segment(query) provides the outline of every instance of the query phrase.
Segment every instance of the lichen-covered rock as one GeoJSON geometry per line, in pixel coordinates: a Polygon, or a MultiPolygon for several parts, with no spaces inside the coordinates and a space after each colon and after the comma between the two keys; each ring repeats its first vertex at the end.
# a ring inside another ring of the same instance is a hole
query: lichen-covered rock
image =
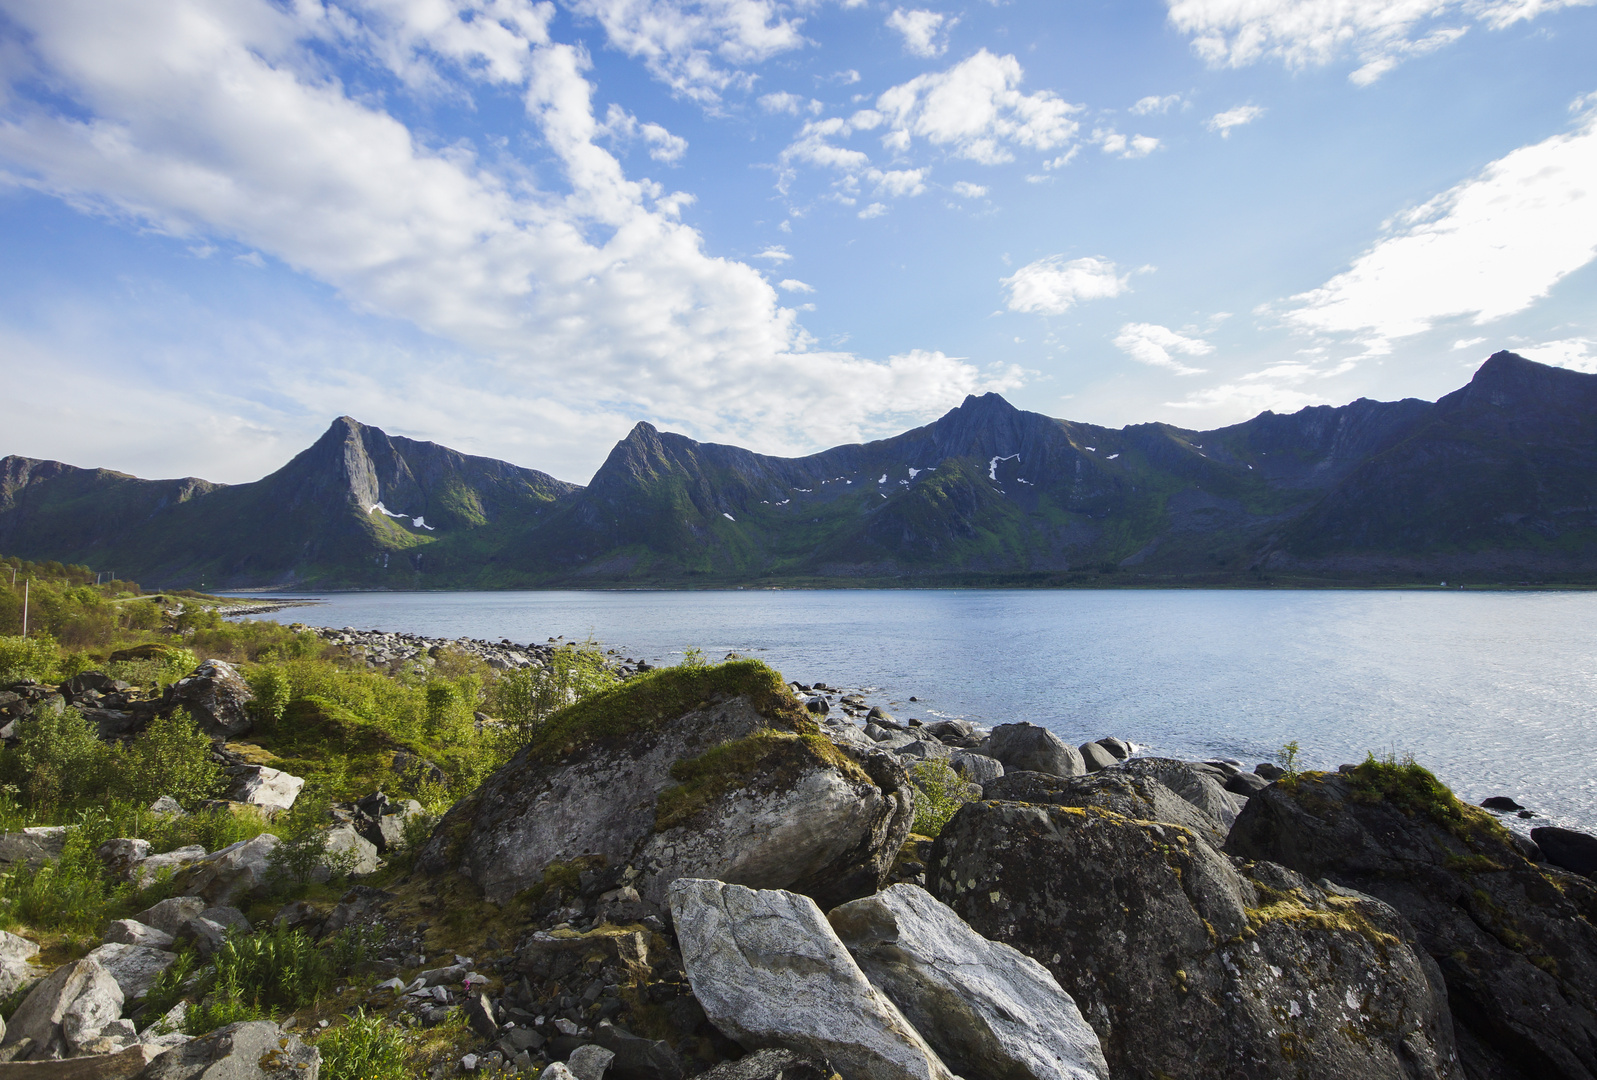
{"type": "Polygon", "coordinates": [[[1229,830],[1246,802],[1246,798],[1225,790],[1226,774],[1217,768],[1205,764],[1165,758],[1136,758],[1121,763],[1114,768],[1127,774],[1156,780],[1211,818],[1218,822],[1223,833],[1229,830]]]}
{"type": "Polygon", "coordinates": [[[134,921],[161,931],[175,938],[182,931],[185,924],[205,910],[207,905],[200,897],[183,896],[166,899],[132,916],[134,921]]]}
{"type": "Polygon", "coordinates": [[[267,833],[228,846],[188,865],[174,879],[179,892],[186,896],[202,898],[212,906],[236,906],[255,890],[266,885],[271,854],[281,841],[275,835],[267,833]]]}
{"type": "Polygon", "coordinates": [[[170,950],[175,944],[175,936],[132,919],[122,919],[111,922],[102,940],[107,943],[137,945],[149,948],[170,950]]]}
{"type": "Polygon", "coordinates": [[[1151,776],[1112,767],[1085,776],[1060,777],[1034,772],[1013,772],[983,786],[984,797],[989,799],[1079,807],[1094,806],[1115,812],[1129,818],[1165,822],[1190,828],[1217,847],[1224,843],[1226,831],[1218,820],[1201,810],[1151,776]]]}
{"type": "Polygon", "coordinates": [[[68,1056],[99,1034],[101,1028],[120,1017],[124,999],[116,980],[94,959],[84,958],[61,967],[35,985],[10,1019],[0,1047],[9,1047],[26,1039],[31,1045],[22,1060],[48,1060],[68,1056]]]}
{"type": "Polygon", "coordinates": [[[0,931],[0,998],[8,996],[22,986],[35,980],[39,976],[30,962],[39,953],[40,947],[33,941],[5,931],[0,931]]]}
{"type": "Polygon", "coordinates": [[[253,699],[253,693],[244,679],[229,663],[211,658],[198,666],[194,672],[168,687],[161,701],[161,711],[168,712],[181,708],[186,709],[204,733],[213,737],[232,738],[252,730],[253,722],[247,707],[253,699]]]}
{"type": "Polygon", "coordinates": [[[172,952],[159,948],[127,943],[106,943],[88,953],[88,958],[95,960],[114,978],[126,1003],[142,998],[162,972],[177,959],[172,952]]]}
{"type": "Polygon", "coordinates": [[[247,764],[230,767],[226,771],[231,783],[224,797],[228,800],[258,807],[269,813],[290,809],[304,787],[304,779],[283,771],[264,766],[247,764]]]}
{"type": "Polygon", "coordinates": [[[1459,1049],[1472,1075],[1489,1077],[1588,1078],[1597,1075],[1597,884],[1529,862],[1489,814],[1459,802],[1422,769],[1370,762],[1345,775],[1308,774],[1273,784],[1250,799],[1232,831],[1226,850],[1245,858],[1274,860],[1315,879],[1323,877],[1380,898],[1404,915],[1424,948],[1440,964],[1457,1027],[1459,1049]]]}
{"type": "Polygon", "coordinates": [[[130,881],[134,879],[136,867],[149,856],[151,844],[148,840],[131,838],[115,838],[102,843],[96,850],[96,856],[115,880],[130,881]]]}
{"type": "Polygon", "coordinates": [[[418,858],[421,869],[432,874],[460,870],[497,903],[543,881],[546,869],[582,857],[600,856],[611,866],[633,865],[642,872],[634,886],[647,901],[662,903],[670,881],[682,876],[715,877],[759,887],[781,887],[811,893],[830,905],[879,888],[913,820],[913,797],[903,766],[881,751],[840,747],[824,737],[775,672],[753,660],[708,668],[672,668],[646,675],[557,714],[520,753],[444,817],[418,858]]]}
{"type": "Polygon", "coordinates": [[[326,830],[323,860],[325,868],[356,876],[364,876],[375,872],[383,866],[375,845],[359,833],[352,823],[341,823],[326,830]]]}
{"type": "Polygon", "coordinates": [[[1074,776],[1086,773],[1086,766],[1079,751],[1045,728],[1023,722],[995,726],[982,748],[982,752],[999,760],[1007,771],[1033,771],[1059,776],[1074,776]]]}
{"type": "Polygon", "coordinates": [[[169,871],[174,874],[190,864],[206,857],[206,849],[200,845],[189,845],[167,852],[149,856],[136,864],[132,872],[132,878],[141,888],[157,882],[163,873],[169,871]]]}
{"type": "Polygon", "coordinates": [[[279,1031],[277,1024],[269,1021],[252,1021],[232,1024],[170,1050],[155,1060],[141,1076],[140,1080],[299,1080],[318,1080],[321,1058],[319,1050],[302,1042],[296,1036],[279,1031]]]}
{"type": "Polygon", "coordinates": [[[713,1025],[749,1050],[776,1047],[826,1057],[850,1080],[956,1080],[945,1064],[887,997],[870,985],[811,898],[780,890],[753,890],[716,881],[681,878],[670,887],[670,905],[686,971],[695,996],[713,1025]]]}
{"type": "Polygon", "coordinates": [[[930,889],[982,935],[1014,946],[1044,965],[1073,997],[1098,1035],[1116,1080],[1165,1076],[1224,1076],[1243,1080],[1461,1079],[1445,997],[1433,963],[1410,947],[1402,918],[1377,900],[1327,892],[1282,868],[1262,863],[1241,872],[1190,828],[1123,816],[1110,810],[988,801],[964,806],[935,843],[927,873],[930,889]]]}
{"type": "Polygon", "coordinates": [[[63,826],[36,826],[25,828],[17,832],[0,834],[0,868],[11,868],[21,865],[35,870],[47,861],[59,858],[64,847],[67,829],[63,826]]]}
{"type": "Polygon", "coordinates": [[[828,920],[873,985],[886,994],[954,1071],[967,1078],[1002,1077],[1008,1080],[1108,1080],[1108,1068],[1097,1038],[1069,996],[1043,966],[1010,946],[980,937],[949,908],[917,886],[900,883],[880,893],[839,906],[828,913],[828,920]]]}

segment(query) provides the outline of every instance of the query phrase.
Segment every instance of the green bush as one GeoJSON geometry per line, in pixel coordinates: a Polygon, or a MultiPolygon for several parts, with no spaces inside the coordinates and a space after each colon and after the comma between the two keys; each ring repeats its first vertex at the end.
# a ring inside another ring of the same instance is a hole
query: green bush
{"type": "Polygon", "coordinates": [[[255,698],[250,706],[258,723],[269,726],[281,720],[292,696],[292,685],[286,673],[274,666],[261,666],[250,671],[246,679],[255,698]]]}
{"type": "Polygon", "coordinates": [[[911,768],[911,782],[917,790],[912,831],[923,836],[935,838],[962,805],[981,797],[981,788],[964,780],[942,759],[932,759],[917,764],[911,768]]]}
{"type": "Polygon", "coordinates": [[[385,1024],[380,1016],[370,1016],[358,1008],[344,1025],[329,1030],[315,1042],[322,1055],[321,1080],[406,1080],[411,1074],[407,1065],[408,1039],[399,1029],[385,1024]]]}
{"type": "Polygon", "coordinates": [[[196,1036],[237,1020],[276,1015],[279,1010],[299,1008],[317,1002],[370,956],[373,943],[371,932],[364,928],[346,930],[318,947],[304,931],[278,926],[252,934],[231,933],[188,994],[201,996],[202,1004],[189,1009],[184,1025],[185,1032],[196,1036]]]}
{"type": "Polygon", "coordinates": [[[119,789],[135,803],[147,805],[163,795],[170,795],[185,807],[194,807],[203,801],[220,795],[225,786],[222,770],[211,758],[211,744],[187,711],[179,711],[168,717],[159,717],[125,750],[123,766],[119,771],[119,789]]]}
{"type": "Polygon", "coordinates": [[[591,642],[567,645],[555,651],[545,666],[531,666],[501,674],[489,690],[488,704],[490,713],[514,726],[523,741],[547,717],[557,711],[617,684],[618,678],[605,663],[604,656],[597,643],[591,642]]]}
{"type": "Polygon", "coordinates": [[[17,745],[0,754],[0,781],[20,793],[23,803],[35,811],[47,812],[102,801],[113,777],[114,751],[99,739],[95,729],[77,709],[68,708],[57,714],[41,710],[17,722],[17,745]]]}
{"type": "Polygon", "coordinates": [[[29,637],[11,636],[0,637],[0,685],[6,685],[29,678],[44,682],[52,677],[59,661],[59,648],[55,639],[47,634],[34,634],[29,637]]]}
{"type": "Polygon", "coordinates": [[[61,859],[33,871],[23,866],[0,877],[0,924],[46,930],[94,931],[103,922],[111,905],[125,895],[128,890],[115,891],[106,880],[103,868],[95,854],[98,841],[89,830],[73,828],[68,831],[61,859]]]}

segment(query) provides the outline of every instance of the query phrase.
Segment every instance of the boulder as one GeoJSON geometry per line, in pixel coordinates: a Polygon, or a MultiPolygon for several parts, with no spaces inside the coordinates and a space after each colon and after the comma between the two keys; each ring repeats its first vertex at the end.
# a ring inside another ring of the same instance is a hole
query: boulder
{"type": "Polygon", "coordinates": [[[143,997],[159,976],[176,958],[172,952],[159,948],[127,943],[106,943],[89,952],[88,958],[96,961],[116,980],[124,1002],[130,1002],[143,997]]]}
{"type": "Polygon", "coordinates": [[[1223,785],[1226,791],[1247,798],[1251,797],[1271,782],[1254,773],[1248,773],[1238,772],[1227,779],[1223,785]]]}
{"type": "Polygon", "coordinates": [[[230,779],[230,785],[224,797],[231,801],[259,807],[270,813],[290,809],[305,785],[304,779],[266,766],[245,764],[231,767],[224,771],[230,779]]]}
{"type": "Polygon", "coordinates": [[[185,815],[185,811],[177,800],[169,795],[163,795],[154,800],[149,808],[150,812],[162,816],[180,817],[185,815]]]}
{"type": "Polygon", "coordinates": [[[212,659],[204,662],[193,672],[167,688],[161,702],[161,711],[166,712],[181,708],[186,709],[204,733],[213,737],[233,738],[251,731],[253,722],[247,707],[254,698],[248,684],[231,665],[223,661],[212,659]]]}
{"type": "Polygon", "coordinates": [[[179,872],[174,882],[181,895],[203,898],[211,906],[233,906],[255,890],[267,884],[270,856],[281,841],[275,835],[266,833],[247,840],[237,842],[192,863],[179,872]]]}
{"type": "Polygon", "coordinates": [[[1095,742],[1082,743],[1079,749],[1087,772],[1094,772],[1111,766],[1121,760],[1106,748],[1095,742]]]}
{"type": "Polygon", "coordinates": [[[958,751],[951,756],[950,765],[961,778],[971,783],[981,785],[1005,775],[1004,766],[997,759],[981,754],[965,751],[958,751]]]}
{"type": "Polygon", "coordinates": [[[1096,740],[1097,744],[1107,750],[1118,760],[1127,760],[1131,755],[1134,749],[1130,744],[1118,738],[1110,736],[1096,740]]]}
{"type": "Polygon", "coordinates": [[[601,1021],[595,1028],[594,1036],[596,1043],[614,1055],[607,1073],[614,1080],[682,1080],[685,1074],[683,1063],[668,1042],[640,1037],[607,1021],[601,1021]]]}
{"type": "Polygon", "coordinates": [[[929,722],[923,725],[920,730],[922,734],[942,740],[946,739],[961,740],[971,738],[975,732],[975,726],[972,722],[960,719],[949,719],[929,722]]]}
{"type": "Polygon", "coordinates": [[[643,872],[632,884],[644,901],[662,904],[670,881],[683,876],[708,876],[758,887],[782,887],[812,894],[829,905],[868,893],[881,886],[913,820],[913,795],[904,766],[888,753],[837,745],[824,737],[772,670],[755,661],[738,661],[712,668],[663,669],[586,700],[567,712],[443,818],[417,859],[428,874],[458,870],[479,885],[490,900],[498,903],[542,882],[547,868],[584,856],[601,856],[610,867],[634,866],[643,872]]]}
{"type": "Polygon", "coordinates": [[[1597,837],[1576,831],[1557,827],[1540,827],[1531,829],[1531,838],[1537,846],[1546,862],[1584,876],[1589,876],[1597,872],[1597,837]]]}
{"type": "Polygon", "coordinates": [[[1223,832],[1229,829],[1248,800],[1225,789],[1226,774],[1213,766],[1164,758],[1138,758],[1121,763],[1117,769],[1131,775],[1151,778],[1156,780],[1214,820],[1218,822],[1223,832]]]}
{"type": "Polygon", "coordinates": [[[1074,776],[1086,773],[1086,767],[1079,751],[1069,746],[1047,729],[1024,722],[1000,725],[994,728],[982,748],[983,752],[999,760],[1007,771],[1034,771],[1059,776],[1074,776]]]}
{"type": "Polygon", "coordinates": [[[46,862],[60,857],[65,843],[67,829],[63,826],[38,826],[23,829],[17,832],[0,834],[0,869],[21,866],[36,869],[46,862]]]}
{"type": "Polygon", "coordinates": [[[1460,803],[1423,769],[1369,762],[1343,775],[1304,772],[1289,783],[1276,782],[1250,799],[1227,840],[1227,851],[1242,858],[1274,860],[1314,879],[1325,878],[1379,898],[1403,914],[1443,973],[1457,1028],[1459,1048],[1474,1075],[1495,1077],[1527,1074],[1550,1079],[1597,1076],[1597,884],[1527,861],[1490,813],[1460,803]]]}
{"type": "Polygon", "coordinates": [[[914,739],[904,745],[897,748],[895,752],[904,758],[916,760],[924,760],[935,759],[947,760],[952,753],[951,748],[940,742],[933,740],[914,739]]]}
{"type": "Polygon", "coordinates": [[[383,863],[374,844],[359,833],[353,824],[348,822],[326,829],[323,861],[325,866],[331,870],[355,876],[369,875],[382,867],[383,863]]]}
{"type": "Polygon", "coordinates": [[[164,1047],[140,1043],[120,1050],[102,1055],[50,1061],[31,1061],[0,1066],[6,1070],[4,1075],[15,1080],[134,1080],[164,1051],[164,1047]]]}
{"type": "Polygon", "coordinates": [[[44,1060],[68,1056],[99,1034],[101,1028],[120,1017],[124,999],[116,979],[95,960],[87,957],[62,966],[35,985],[11,1018],[0,1047],[9,1047],[26,1039],[31,1043],[21,1060],[44,1060]]]}
{"type": "Polygon", "coordinates": [[[1266,762],[1255,765],[1254,773],[1268,781],[1273,782],[1285,775],[1285,770],[1278,765],[1271,763],[1266,762]]]}
{"type": "Polygon", "coordinates": [[[321,1058],[318,1050],[301,1042],[296,1036],[279,1031],[277,1024],[270,1021],[249,1021],[227,1025],[205,1036],[194,1039],[163,1054],[141,1075],[140,1080],[305,1080],[318,1080],[321,1058]]]}
{"type": "Polygon", "coordinates": [[[198,916],[207,906],[204,901],[196,897],[182,896],[164,900],[132,916],[132,920],[175,937],[180,933],[187,922],[198,916]]]}
{"type": "Polygon", "coordinates": [[[5,931],[0,931],[0,998],[7,997],[21,987],[36,980],[39,974],[32,966],[31,961],[40,951],[39,945],[30,940],[5,931]]]}
{"type": "Polygon", "coordinates": [[[986,801],[963,806],[935,842],[926,873],[931,890],[981,935],[1012,945],[1042,964],[1073,997],[1097,1033],[1113,1077],[1197,1076],[1342,1080],[1422,1077],[1461,1080],[1446,999],[1433,963],[1411,946],[1403,919],[1379,901],[1325,891],[1281,867],[1260,863],[1241,872],[1194,830],[1102,809],[986,801]]]}
{"type": "Polygon", "coordinates": [[[1108,1080],[1108,1067],[1094,1031],[1085,1023],[1073,1000],[1043,966],[1009,946],[980,937],[949,908],[917,886],[899,883],[880,893],[834,908],[827,919],[873,986],[888,997],[950,1067],[964,1077],[1000,1076],[1014,1080],[1108,1080]]]}
{"type": "Polygon", "coordinates": [[[953,1074],[891,1001],[869,983],[811,898],[780,890],[754,890],[717,881],[681,878],[671,886],[670,903],[685,969],[696,999],[714,1026],[749,1050],[775,1047],[826,1058],[851,1080],[953,1080],[953,1074]]]}
{"type": "Polygon", "coordinates": [[[615,1056],[613,1052],[596,1044],[588,1043],[575,1048],[567,1058],[567,1065],[573,1075],[579,1080],[602,1080],[615,1056]]]}
{"type": "Polygon", "coordinates": [[[134,945],[157,949],[171,949],[175,943],[175,936],[132,919],[114,920],[109,926],[103,938],[104,943],[134,945]]]}
{"type": "Polygon", "coordinates": [[[697,1080],[829,1080],[837,1075],[825,1057],[798,1053],[789,1049],[765,1048],[754,1052],[738,1060],[719,1064],[700,1074],[697,1080]]]}
{"type": "Polygon", "coordinates": [[[133,874],[134,882],[142,888],[158,881],[163,873],[169,871],[174,874],[190,864],[206,857],[207,853],[202,845],[188,845],[169,852],[152,855],[136,864],[133,874]]]}
{"type": "Polygon", "coordinates": [[[1080,777],[1061,777],[1029,772],[1012,772],[983,787],[983,798],[1084,808],[1093,807],[1113,811],[1128,818],[1167,822],[1191,829],[1216,846],[1222,844],[1226,834],[1219,822],[1203,812],[1151,777],[1115,768],[1080,777]]]}
{"type": "Polygon", "coordinates": [[[104,842],[96,850],[96,855],[114,879],[125,882],[134,880],[137,866],[148,857],[151,846],[149,840],[129,838],[115,838],[104,842]]]}
{"type": "Polygon", "coordinates": [[[1502,811],[1518,811],[1527,809],[1510,797],[1504,796],[1494,796],[1483,799],[1480,805],[1485,808],[1502,811]]]}

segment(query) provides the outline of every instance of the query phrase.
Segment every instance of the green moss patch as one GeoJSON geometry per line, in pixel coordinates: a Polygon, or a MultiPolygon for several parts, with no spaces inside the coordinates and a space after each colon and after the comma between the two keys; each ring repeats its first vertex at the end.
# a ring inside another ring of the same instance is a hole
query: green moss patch
{"type": "Polygon", "coordinates": [[[527,748],[531,757],[548,762],[558,761],[592,744],[656,730],[690,711],[739,696],[748,698],[755,709],[776,728],[804,734],[818,734],[818,729],[792,695],[779,673],[756,660],[739,660],[715,666],[665,668],[628,681],[613,689],[599,693],[551,715],[535,732],[527,748]]]}
{"type": "Polygon", "coordinates": [[[1400,761],[1393,759],[1377,759],[1372,753],[1348,775],[1354,800],[1365,803],[1388,802],[1411,816],[1425,816],[1450,831],[1463,826],[1465,820],[1462,806],[1450,790],[1429,771],[1410,758],[1400,761]]]}
{"type": "Polygon", "coordinates": [[[1379,929],[1358,910],[1358,902],[1350,898],[1334,896],[1328,897],[1325,908],[1311,906],[1299,890],[1276,890],[1256,882],[1254,886],[1263,902],[1260,907],[1245,909],[1251,931],[1256,933],[1269,922],[1284,922],[1311,928],[1357,934],[1377,946],[1390,947],[1400,943],[1396,937],[1379,929]]]}
{"type": "Polygon", "coordinates": [[[670,773],[679,785],[663,791],[657,801],[655,829],[660,832],[686,823],[723,795],[761,780],[773,789],[790,786],[806,773],[830,766],[854,781],[870,782],[866,774],[822,735],[813,731],[797,734],[767,730],[714,747],[698,757],[675,762],[670,773]]]}

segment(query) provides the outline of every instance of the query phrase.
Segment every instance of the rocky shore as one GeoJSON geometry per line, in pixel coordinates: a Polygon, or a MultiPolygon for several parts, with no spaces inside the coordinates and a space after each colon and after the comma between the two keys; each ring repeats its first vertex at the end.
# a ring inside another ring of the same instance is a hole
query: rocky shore
{"type": "MultiPolygon", "coordinates": [[[[108,927],[91,953],[46,973],[34,942],[0,936],[0,992],[25,992],[0,1038],[0,1058],[39,1077],[318,1078],[320,1024],[373,1016],[405,1032],[463,1030],[464,1050],[433,1062],[425,1075],[545,1076],[550,1080],[1160,1080],[1171,1077],[1592,1080],[1597,1066],[1597,839],[1555,828],[1515,837],[1487,810],[1462,804],[1418,765],[1371,760],[1330,773],[1151,757],[1113,736],[1072,747],[1041,726],[898,719],[860,694],[789,682],[756,660],[660,669],[616,654],[623,683],[550,716],[507,764],[420,833],[420,804],[380,792],[336,808],[324,827],[322,873],[367,878],[326,901],[304,899],[260,912],[279,837],[266,833],[223,849],[151,855],[143,840],[112,839],[98,856],[126,881],[171,872],[172,897],[108,927]],[[355,927],[375,943],[369,960],[325,1005],[285,1018],[239,1022],[190,1040],[142,1001],[181,949],[205,959],[266,925],[328,944],[355,927]]],[[[455,641],[342,629],[316,632],[374,667],[423,663],[439,648],[462,650],[502,670],[546,663],[557,643],[455,641]]],[[[209,661],[144,711],[189,707],[221,741],[241,735],[251,691],[226,664],[209,661]]],[[[279,813],[295,805],[295,776],[232,758],[229,800],[279,813]]],[[[127,692],[80,675],[78,685],[15,687],[12,702],[106,705],[127,692]]],[[[33,829],[0,837],[0,863],[37,866],[60,854],[67,830],[33,829]]]]}

